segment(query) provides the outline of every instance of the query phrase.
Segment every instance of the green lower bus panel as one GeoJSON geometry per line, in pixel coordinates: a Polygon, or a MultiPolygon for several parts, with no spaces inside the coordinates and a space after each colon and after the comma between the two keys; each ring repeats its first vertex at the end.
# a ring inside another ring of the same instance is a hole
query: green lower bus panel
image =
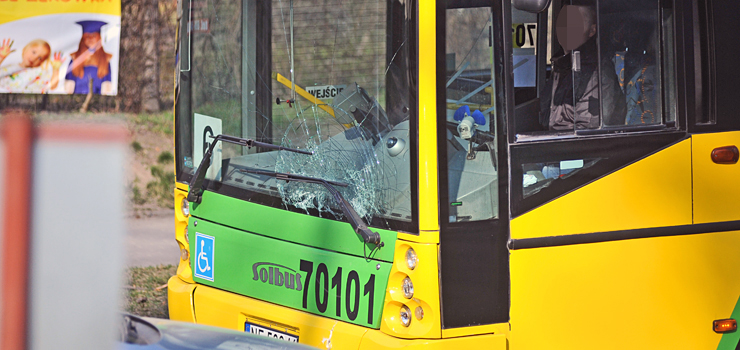
{"type": "Polygon", "coordinates": [[[359,257],[310,247],[253,234],[198,219],[192,218],[188,229],[194,280],[199,283],[281,305],[367,327],[379,328],[382,309],[391,263],[359,257]]]}

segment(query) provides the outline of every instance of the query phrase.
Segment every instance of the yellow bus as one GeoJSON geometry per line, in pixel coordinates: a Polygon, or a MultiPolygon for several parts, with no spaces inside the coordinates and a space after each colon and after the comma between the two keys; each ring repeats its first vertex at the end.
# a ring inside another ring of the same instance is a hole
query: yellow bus
{"type": "Polygon", "coordinates": [[[740,1],[718,0],[181,0],[175,113],[176,173],[176,239],[182,252],[176,275],[168,283],[170,318],[214,325],[330,349],[420,348],[571,349],[735,349],[740,338],[736,321],[740,315],[740,168],[737,164],[740,122],[732,102],[740,100],[737,66],[740,1]]]}

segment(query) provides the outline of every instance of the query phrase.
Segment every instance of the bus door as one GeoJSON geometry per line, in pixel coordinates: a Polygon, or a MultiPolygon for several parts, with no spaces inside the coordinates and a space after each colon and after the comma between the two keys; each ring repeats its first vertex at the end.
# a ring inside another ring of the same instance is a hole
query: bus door
{"type": "Polygon", "coordinates": [[[503,33],[508,33],[511,29],[504,30],[501,19],[501,7],[493,5],[498,1],[440,1],[437,11],[438,41],[437,79],[440,210],[441,292],[443,312],[443,329],[508,322],[509,309],[508,292],[508,256],[505,245],[508,238],[507,165],[505,138],[502,134],[501,122],[504,114],[504,78],[503,33]]]}
{"type": "MultiPolygon", "coordinates": [[[[537,71],[544,79],[535,82],[538,91],[523,96],[516,82],[517,42],[510,46],[513,59],[513,105],[509,106],[507,129],[510,161],[510,204],[511,348],[661,348],[670,347],[703,348],[705,339],[682,337],[711,324],[713,314],[728,313],[726,296],[718,297],[717,302],[696,306],[679,303],[690,295],[715,295],[717,290],[696,288],[709,268],[686,269],[723,248],[719,241],[731,242],[735,239],[726,235],[711,242],[706,237],[680,235],[694,223],[692,196],[692,137],[687,131],[695,81],[681,72],[695,72],[686,50],[693,45],[693,33],[684,33],[678,23],[691,23],[691,7],[679,1],[643,0],[555,0],[535,13],[542,28],[546,28],[546,47],[537,47],[537,71]],[[669,314],[677,321],[669,328],[651,328],[649,334],[625,332],[623,326],[629,323],[631,329],[648,329],[669,314]],[[603,339],[615,339],[614,343],[604,344],[603,339]]],[[[505,15],[515,26],[519,19],[518,0],[513,0],[505,15]]]]}
{"type": "Polygon", "coordinates": [[[726,222],[740,220],[740,186],[735,185],[740,175],[740,167],[737,163],[740,144],[740,121],[737,117],[737,86],[738,76],[736,64],[740,50],[737,45],[725,45],[732,34],[740,31],[740,25],[732,18],[740,9],[740,4],[733,1],[701,2],[698,15],[705,36],[701,44],[700,55],[702,70],[695,70],[699,76],[702,94],[697,109],[700,113],[689,119],[692,142],[694,184],[693,191],[695,223],[726,222]]]}
{"type": "MultiPolygon", "coordinates": [[[[538,43],[543,44],[535,50],[534,78],[525,87],[518,73],[527,66],[516,67],[521,53],[516,36],[512,39],[513,74],[513,106],[507,126],[511,166],[511,199],[512,239],[534,237],[624,229],[663,224],[660,220],[667,218],[678,224],[691,223],[689,200],[680,196],[681,208],[654,203],[649,215],[636,213],[626,204],[597,213],[598,219],[567,215],[556,216],[547,231],[529,226],[517,226],[518,218],[619,169],[688,138],[677,109],[675,35],[672,3],[658,0],[639,1],[593,0],[554,1],[539,13],[526,13],[516,8],[517,0],[512,0],[508,15],[514,27],[528,26],[527,21],[538,24],[538,43]],[[614,213],[631,213],[635,221],[614,213]],[[666,214],[676,209],[685,215],[666,214]],[[579,27],[578,33],[568,32],[573,27],[579,27]],[[665,210],[666,216],[656,215],[665,210]]],[[[643,188],[661,198],[663,188],[642,181],[632,185],[643,188]]],[[[680,166],[689,166],[690,148],[685,148],[680,166]]],[[[675,180],[683,184],[691,179],[689,173],[681,168],[684,178],[675,180]]]]}

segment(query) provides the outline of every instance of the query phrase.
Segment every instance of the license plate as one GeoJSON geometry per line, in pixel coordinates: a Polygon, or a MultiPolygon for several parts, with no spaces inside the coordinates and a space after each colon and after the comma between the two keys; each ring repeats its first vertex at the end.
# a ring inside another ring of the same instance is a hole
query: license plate
{"type": "Polygon", "coordinates": [[[297,343],[299,341],[297,336],[290,335],[286,333],[277,331],[271,329],[248,323],[245,323],[245,332],[247,332],[258,335],[279,339],[283,340],[297,343]]]}

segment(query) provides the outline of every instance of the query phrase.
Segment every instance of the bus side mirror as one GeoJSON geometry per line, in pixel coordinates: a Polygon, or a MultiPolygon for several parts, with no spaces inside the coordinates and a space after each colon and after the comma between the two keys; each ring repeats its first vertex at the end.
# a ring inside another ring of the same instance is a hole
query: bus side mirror
{"type": "Polygon", "coordinates": [[[514,0],[513,3],[514,7],[519,10],[528,12],[533,13],[539,13],[545,11],[549,6],[552,0],[514,0]]]}

